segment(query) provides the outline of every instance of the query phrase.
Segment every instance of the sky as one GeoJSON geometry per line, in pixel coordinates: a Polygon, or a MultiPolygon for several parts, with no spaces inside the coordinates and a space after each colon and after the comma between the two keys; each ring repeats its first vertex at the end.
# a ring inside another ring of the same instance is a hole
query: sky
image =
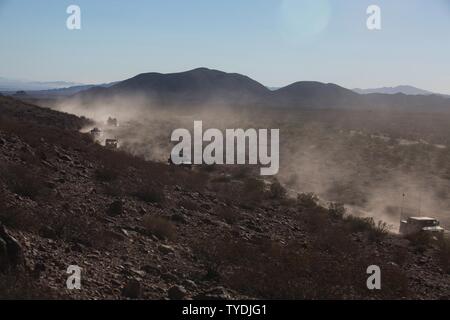
{"type": "Polygon", "coordinates": [[[296,81],[307,80],[336,83],[348,88],[367,88],[408,84],[436,92],[450,94],[450,0],[220,0],[39,0],[0,0],[0,77],[38,81],[67,81],[83,83],[101,83],[126,79],[143,72],[176,72],[203,67],[244,74],[268,86],[280,87],[296,81]],[[74,4],[81,8],[81,30],[70,30],[66,27],[67,7],[74,4]],[[365,24],[368,17],[366,10],[369,5],[378,5],[381,10],[381,30],[369,30],[365,24]]]}

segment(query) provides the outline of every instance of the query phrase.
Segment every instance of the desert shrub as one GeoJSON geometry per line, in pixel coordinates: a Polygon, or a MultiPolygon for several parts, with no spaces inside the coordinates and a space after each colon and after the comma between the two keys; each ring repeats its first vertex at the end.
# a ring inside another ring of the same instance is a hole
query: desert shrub
{"type": "Polygon", "coordinates": [[[315,194],[311,193],[302,193],[297,195],[297,204],[302,207],[307,208],[312,208],[316,207],[319,200],[317,196],[315,194]]]}
{"type": "Polygon", "coordinates": [[[3,203],[0,203],[0,222],[1,222],[8,227],[24,231],[33,231],[39,223],[39,219],[34,213],[18,207],[14,207],[8,206],[3,203]]]}
{"type": "Polygon", "coordinates": [[[160,216],[147,215],[143,219],[143,226],[146,231],[150,234],[155,236],[161,239],[174,240],[176,233],[176,229],[172,222],[165,218],[160,216]]]}
{"type": "Polygon", "coordinates": [[[95,176],[97,180],[105,182],[111,182],[116,180],[121,176],[122,172],[126,170],[126,166],[130,161],[129,157],[123,155],[122,153],[118,152],[117,153],[110,150],[99,150],[95,153],[98,153],[99,166],[95,172],[95,176]]]}
{"type": "Polygon", "coordinates": [[[119,199],[112,202],[109,206],[106,211],[108,215],[112,216],[116,216],[121,215],[124,211],[124,201],[119,199]]]}
{"type": "MultiPolygon", "coordinates": [[[[224,235],[214,239],[199,239],[191,244],[195,256],[203,261],[208,269],[211,265],[217,276],[226,286],[250,296],[265,299],[344,299],[350,296],[365,297],[370,295],[366,286],[366,268],[372,261],[366,259],[356,246],[347,247],[340,251],[331,252],[320,250],[320,246],[316,245],[306,248],[302,244],[294,241],[284,245],[266,238],[259,241],[249,241],[234,235],[224,235]]],[[[397,297],[399,292],[406,292],[403,280],[385,286],[379,296],[384,297],[397,297]]],[[[346,235],[344,231],[338,236],[343,238],[344,244],[346,235]]]]}
{"type": "Polygon", "coordinates": [[[233,179],[243,180],[251,176],[251,172],[252,174],[250,167],[246,166],[240,166],[236,169],[232,171],[232,175],[233,179]]]}
{"type": "Polygon", "coordinates": [[[376,224],[373,217],[359,217],[348,215],[345,220],[350,231],[351,232],[364,232],[368,234],[370,240],[378,241],[385,237],[389,233],[389,228],[388,224],[382,221],[378,221],[376,224]]]}
{"type": "Polygon", "coordinates": [[[442,268],[445,272],[450,274],[450,240],[449,238],[445,238],[443,237],[439,242],[438,251],[438,255],[440,263],[442,268]]]}
{"type": "Polygon", "coordinates": [[[265,196],[265,185],[263,181],[259,179],[251,177],[245,179],[243,184],[242,191],[239,195],[239,200],[241,205],[244,205],[250,207],[257,205],[265,196]]]}
{"type": "Polygon", "coordinates": [[[204,171],[208,173],[211,173],[217,171],[218,167],[218,165],[217,164],[214,164],[210,165],[204,165],[200,166],[200,168],[203,172],[204,171]]]}
{"type": "Polygon", "coordinates": [[[8,187],[12,192],[24,197],[27,197],[31,199],[36,200],[40,197],[48,195],[50,190],[46,186],[44,180],[44,173],[39,170],[34,170],[23,165],[12,165],[7,167],[2,170],[2,175],[5,182],[8,187]]]}
{"type": "Polygon", "coordinates": [[[51,289],[40,284],[26,275],[10,274],[0,274],[0,300],[35,300],[60,299],[63,298],[56,293],[51,290],[51,289]]]}
{"type": "Polygon", "coordinates": [[[125,193],[121,184],[120,181],[115,181],[104,185],[103,188],[104,193],[112,197],[122,197],[125,193]]]}
{"type": "Polygon", "coordinates": [[[119,171],[115,169],[110,167],[103,166],[101,167],[96,169],[95,172],[95,176],[97,180],[105,182],[111,182],[117,180],[120,174],[120,172],[119,171]]]}
{"type": "Polygon", "coordinates": [[[348,215],[345,220],[350,231],[351,232],[363,232],[368,234],[369,240],[378,241],[385,237],[389,232],[389,227],[387,223],[380,220],[376,223],[373,217],[357,217],[352,215],[348,215]]]}
{"type": "Polygon", "coordinates": [[[111,239],[106,236],[107,231],[103,225],[97,220],[85,214],[77,214],[69,210],[63,210],[65,211],[53,212],[39,212],[40,222],[41,220],[40,226],[48,230],[51,230],[51,233],[55,238],[62,239],[71,243],[78,243],[90,247],[97,247],[101,248],[110,246],[112,244],[111,239]]]}
{"type": "Polygon", "coordinates": [[[351,232],[365,232],[371,230],[373,227],[375,223],[373,218],[371,217],[359,217],[351,215],[348,215],[345,220],[350,231],[351,232]]]}
{"type": "Polygon", "coordinates": [[[418,232],[407,235],[406,237],[410,242],[417,252],[424,252],[430,245],[432,241],[432,238],[430,234],[426,232],[418,232]]]}
{"type": "Polygon", "coordinates": [[[376,241],[378,241],[382,239],[389,233],[390,227],[386,222],[379,220],[374,227],[369,235],[369,239],[376,241]]]}
{"type": "Polygon", "coordinates": [[[392,261],[401,266],[405,264],[407,262],[408,256],[408,249],[405,247],[395,247],[392,256],[392,261]]]}
{"type": "Polygon", "coordinates": [[[346,210],[343,204],[332,202],[334,203],[330,203],[329,206],[328,211],[331,217],[335,219],[342,219],[344,216],[346,212],[346,210]]]}
{"type": "Polygon", "coordinates": [[[216,177],[215,176],[212,180],[211,178],[211,182],[216,183],[227,183],[231,181],[232,180],[231,176],[227,175],[221,175],[216,177]]]}
{"type": "Polygon", "coordinates": [[[207,184],[209,180],[209,175],[204,172],[200,172],[188,171],[183,168],[174,168],[173,176],[172,174],[171,178],[174,183],[181,185],[187,188],[192,191],[198,192],[202,192],[207,184]]]}
{"type": "Polygon", "coordinates": [[[236,223],[240,220],[240,215],[230,208],[228,207],[219,207],[216,212],[217,216],[219,217],[227,223],[231,225],[235,224],[236,223]]]}
{"type": "Polygon", "coordinates": [[[302,218],[304,220],[305,226],[310,232],[315,233],[321,230],[326,226],[330,224],[329,217],[327,213],[323,210],[319,210],[308,208],[303,211],[301,216],[298,218],[302,218]]]}
{"type": "Polygon", "coordinates": [[[277,181],[276,181],[270,185],[270,196],[271,198],[281,200],[285,198],[287,193],[286,189],[277,181]]]}
{"type": "Polygon", "coordinates": [[[165,200],[165,194],[164,190],[155,186],[151,184],[144,184],[139,187],[139,189],[134,192],[134,196],[135,196],[140,200],[149,203],[163,203],[165,200]]]}
{"type": "Polygon", "coordinates": [[[189,199],[184,199],[178,202],[179,207],[180,206],[183,207],[188,210],[193,211],[198,211],[199,209],[199,205],[195,202],[189,199]]]}

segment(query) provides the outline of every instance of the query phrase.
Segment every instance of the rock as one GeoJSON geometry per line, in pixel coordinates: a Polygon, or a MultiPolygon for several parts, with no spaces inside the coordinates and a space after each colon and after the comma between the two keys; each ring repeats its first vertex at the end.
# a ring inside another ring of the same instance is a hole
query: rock
{"type": "Polygon", "coordinates": [[[134,279],[131,279],[125,286],[122,290],[122,294],[125,298],[126,297],[133,299],[138,299],[141,297],[142,291],[141,284],[138,280],[134,279]]]}
{"type": "Polygon", "coordinates": [[[171,287],[168,291],[168,295],[169,299],[174,300],[182,300],[186,297],[187,293],[186,289],[183,286],[178,285],[171,287]]]}

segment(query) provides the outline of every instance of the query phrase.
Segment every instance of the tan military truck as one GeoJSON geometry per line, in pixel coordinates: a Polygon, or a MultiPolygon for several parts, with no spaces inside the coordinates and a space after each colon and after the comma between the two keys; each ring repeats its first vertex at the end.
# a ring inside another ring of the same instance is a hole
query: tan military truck
{"type": "Polygon", "coordinates": [[[418,233],[423,232],[429,233],[435,235],[443,235],[445,230],[445,229],[440,226],[440,222],[437,219],[429,217],[410,217],[405,220],[401,220],[399,232],[403,235],[409,235],[418,233]]]}

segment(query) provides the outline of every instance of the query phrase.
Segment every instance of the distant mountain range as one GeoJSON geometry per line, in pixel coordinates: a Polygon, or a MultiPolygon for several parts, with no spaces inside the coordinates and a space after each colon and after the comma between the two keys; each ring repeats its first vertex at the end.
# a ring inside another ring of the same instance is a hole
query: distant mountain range
{"type": "Polygon", "coordinates": [[[212,107],[216,106],[247,107],[309,108],[337,109],[342,108],[390,108],[414,110],[441,110],[450,111],[450,99],[437,95],[407,95],[402,93],[392,94],[376,93],[360,94],[332,83],[325,83],[305,81],[300,81],[279,89],[269,88],[246,76],[235,73],[230,73],[204,68],[199,68],[189,71],[169,74],[153,73],[144,73],[107,87],[94,87],[76,94],[69,98],[88,106],[97,101],[105,102],[114,101],[118,98],[139,97],[149,105],[161,107],[212,107]]]}
{"type": "Polygon", "coordinates": [[[11,79],[0,77],[0,91],[4,92],[11,91],[17,91],[22,90],[27,91],[31,90],[35,91],[40,90],[46,90],[64,88],[76,86],[82,85],[81,84],[73,82],[60,81],[44,82],[31,81],[16,79],[11,79]]]}
{"type": "Polygon", "coordinates": [[[18,80],[11,80],[3,78],[0,78],[0,92],[7,94],[13,94],[24,91],[28,95],[36,97],[60,97],[69,96],[82,91],[97,87],[109,87],[119,82],[99,84],[92,84],[88,85],[62,81],[50,82],[29,82],[18,80]]]}
{"type": "Polygon", "coordinates": [[[401,93],[407,95],[431,95],[436,93],[433,93],[433,92],[414,87],[415,86],[403,85],[399,85],[401,86],[390,87],[374,88],[368,89],[364,89],[356,88],[352,90],[360,94],[369,94],[373,93],[390,94],[396,94],[401,93]]]}
{"type": "Polygon", "coordinates": [[[149,106],[166,107],[179,107],[186,108],[224,106],[240,108],[251,107],[304,108],[342,109],[347,108],[355,109],[380,108],[415,110],[440,111],[450,112],[450,98],[443,95],[437,95],[427,91],[408,86],[401,86],[394,88],[373,89],[360,89],[350,90],[334,84],[308,81],[302,81],[280,88],[268,88],[256,81],[244,75],[202,68],[183,72],[166,74],[150,72],[140,74],[127,80],[99,85],[83,85],[45,90],[27,92],[28,96],[37,98],[50,97],[65,97],[66,101],[81,103],[86,106],[92,106],[95,102],[114,103],[119,100],[129,102],[128,98],[139,97],[139,101],[149,106]]]}

